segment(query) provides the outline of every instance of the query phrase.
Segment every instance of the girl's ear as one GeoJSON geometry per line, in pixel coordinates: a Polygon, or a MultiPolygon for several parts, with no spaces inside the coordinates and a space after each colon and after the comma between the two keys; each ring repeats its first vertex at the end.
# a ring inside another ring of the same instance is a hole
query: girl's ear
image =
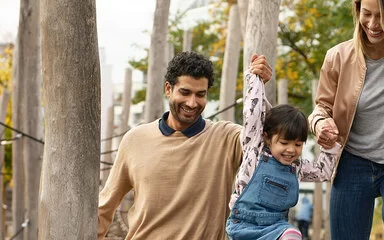
{"type": "Polygon", "coordinates": [[[271,142],[270,138],[269,138],[267,133],[265,132],[263,132],[263,136],[265,144],[265,145],[269,147],[271,142]]]}

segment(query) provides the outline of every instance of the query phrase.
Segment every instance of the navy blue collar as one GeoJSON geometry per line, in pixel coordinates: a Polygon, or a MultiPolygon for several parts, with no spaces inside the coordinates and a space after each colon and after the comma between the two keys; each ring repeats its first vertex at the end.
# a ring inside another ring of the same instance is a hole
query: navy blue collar
{"type": "MultiPolygon", "coordinates": [[[[189,138],[194,136],[202,131],[205,127],[205,121],[202,117],[201,114],[198,119],[194,124],[187,128],[182,131],[181,132],[186,136],[189,138]]],[[[169,111],[163,114],[161,119],[159,121],[159,128],[162,133],[164,136],[168,136],[175,132],[177,130],[172,129],[166,122],[166,119],[167,121],[169,115],[169,111]]]]}

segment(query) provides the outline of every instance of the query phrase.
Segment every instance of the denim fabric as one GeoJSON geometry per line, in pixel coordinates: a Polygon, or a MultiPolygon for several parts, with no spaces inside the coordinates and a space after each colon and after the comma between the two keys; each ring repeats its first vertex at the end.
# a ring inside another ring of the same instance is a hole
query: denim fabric
{"type": "Polygon", "coordinates": [[[384,164],[378,164],[358,156],[352,154],[344,150],[341,156],[336,177],[333,184],[331,192],[330,207],[331,240],[368,240],[371,230],[374,206],[375,198],[384,195],[384,164]]]}
{"type": "Polygon", "coordinates": [[[294,227],[288,223],[288,212],[290,208],[296,205],[298,198],[298,181],[295,168],[289,166],[283,165],[272,157],[263,156],[259,164],[250,181],[235,203],[227,222],[226,229],[230,239],[249,240],[253,239],[264,240],[272,240],[277,239],[286,229],[294,227]]]}

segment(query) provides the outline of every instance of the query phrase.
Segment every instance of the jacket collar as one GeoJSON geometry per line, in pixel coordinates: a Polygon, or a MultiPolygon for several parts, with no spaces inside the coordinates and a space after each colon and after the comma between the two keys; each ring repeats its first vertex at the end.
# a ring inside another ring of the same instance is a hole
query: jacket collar
{"type": "MultiPolygon", "coordinates": [[[[198,119],[194,124],[187,128],[182,131],[181,132],[186,136],[189,138],[194,136],[202,131],[205,127],[205,121],[202,117],[201,114],[198,119]]],[[[159,121],[159,128],[162,133],[164,136],[168,136],[175,132],[177,130],[175,130],[169,126],[166,122],[169,116],[169,111],[163,114],[161,119],[159,121]]]]}

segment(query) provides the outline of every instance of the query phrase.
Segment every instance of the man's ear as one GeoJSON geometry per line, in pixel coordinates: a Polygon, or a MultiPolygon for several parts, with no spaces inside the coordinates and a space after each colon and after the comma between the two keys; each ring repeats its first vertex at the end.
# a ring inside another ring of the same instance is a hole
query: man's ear
{"type": "Polygon", "coordinates": [[[170,98],[171,92],[172,92],[172,88],[171,84],[167,81],[166,80],[164,88],[166,96],[168,97],[166,98],[170,98]]]}

